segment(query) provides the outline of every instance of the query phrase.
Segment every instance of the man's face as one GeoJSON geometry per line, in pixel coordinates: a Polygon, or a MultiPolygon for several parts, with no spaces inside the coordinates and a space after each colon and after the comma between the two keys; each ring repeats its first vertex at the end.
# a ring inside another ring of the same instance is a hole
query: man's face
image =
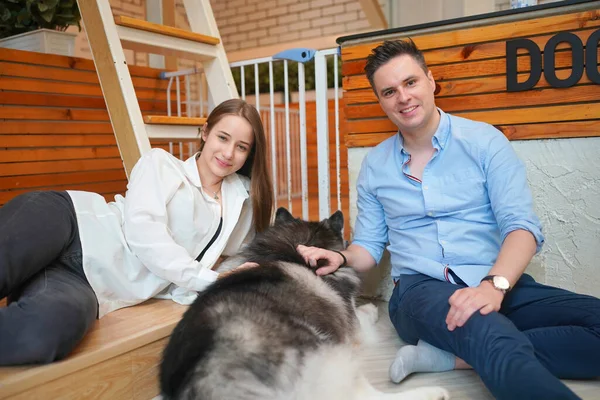
{"type": "Polygon", "coordinates": [[[430,71],[426,73],[412,56],[402,55],[392,59],[378,69],[373,76],[373,81],[380,105],[391,121],[399,128],[402,133],[412,134],[427,133],[431,129],[435,130],[437,126],[436,116],[438,112],[434,101],[435,82],[430,71]]]}

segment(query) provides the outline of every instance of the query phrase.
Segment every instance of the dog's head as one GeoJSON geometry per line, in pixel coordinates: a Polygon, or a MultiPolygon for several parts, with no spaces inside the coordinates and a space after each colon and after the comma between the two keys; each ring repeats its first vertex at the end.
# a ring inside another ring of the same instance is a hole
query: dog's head
{"type": "Polygon", "coordinates": [[[304,260],[297,251],[297,245],[311,246],[341,251],[344,247],[344,241],[342,236],[343,220],[343,214],[339,211],[335,212],[331,217],[319,222],[310,222],[296,218],[284,208],[278,208],[274,224],[266,230],[258,234],[242,253],[245,260],[259,263],[267,261],[284,261],[304,264],[304,260]]]}
{"type": "Polygon", "coordinates": [[[308,222],[293,216],[287,209],[280,207],[276,213],[274,225],[271,229],[276,232],[289,232],[284,239],[293,241],[294,247],[301,245],[319,247],[327,249],[342,250],[344,243],[342,232],[344,221],[343,212],[337,211],[327,218],[319,222],[308,222]]]}

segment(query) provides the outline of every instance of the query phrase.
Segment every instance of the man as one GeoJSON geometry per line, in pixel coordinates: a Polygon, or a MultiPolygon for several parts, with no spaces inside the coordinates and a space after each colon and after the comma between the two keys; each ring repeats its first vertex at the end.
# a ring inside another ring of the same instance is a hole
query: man
{"type": "Polygon", "coordinates": [[[536,283],[524,270],[544,241],[539,220],[534,213],[525,170],[506,138],[492,126],[452,116],[437,108],[434,100],[435,82],[421,52],[412,41],[388,41],[374,49],[364,69],[383,110],[399,129],[398,133],[371,150],[364,160],[357,183],[358,212],[353,243],[341,255],[322,249],[299,246],[298,250],[313,267],[318,259],[326,259],[329,264],[316,270],[319,275],[331,273],[344,263],[362,272],[377,266],[386,245],[391,254],[392,276],[396,285],[389,303],[390,318],[401,338],[412,345],[401,348],[390,370],[390,378],[397,383],[411,372],[473,367],[497,399],[574,399],[579,398],[557,378],[594,378],[600,376],[600,300],[536,283]]]}

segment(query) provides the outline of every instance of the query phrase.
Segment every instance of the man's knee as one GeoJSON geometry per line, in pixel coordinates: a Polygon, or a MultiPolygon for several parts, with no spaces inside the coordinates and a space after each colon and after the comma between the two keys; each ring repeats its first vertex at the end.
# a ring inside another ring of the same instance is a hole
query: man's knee
{"type": "Polygon", "coordinates": [[[457,334],[454,339],[455,354],[472,366],[481,374],[507,366],[511,359],[518,355],[520,359],[535,359],[535,351],[532,344],[525,334],[520,331],[504,316],[496,312],[486,315],[476,312],[463,327],[455,329],[457,334]]]}

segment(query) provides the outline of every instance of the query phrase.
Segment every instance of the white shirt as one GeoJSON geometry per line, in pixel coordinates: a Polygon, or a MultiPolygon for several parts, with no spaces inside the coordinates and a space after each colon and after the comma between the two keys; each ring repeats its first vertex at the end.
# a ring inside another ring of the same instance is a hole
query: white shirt
{"type": "Polygon", "coordinates": [[[114,202],[107,203],[99,194],[69,190],[76,211],[83,254],[83,267],[87,278],[99,301],[99,317],[120,308],[137,304],[153,297],[170,298],[181,304],[189,304],[196,298],[196,293],[215,281],[218,274],[211,270],[220,255],[234,255],[252,233],[252,208],[248,193],[250,182],[247,177],[235,174],[227,176],[222,183],[223,224],[220,234],[199,262],[195,260],[217,231],[221,216],[219,204],[211,197],[203,194],[195,156],[183,162],[161,149],[153,149],[140,158],[132,171],[125,197],[117,195],[114,202]]]}

